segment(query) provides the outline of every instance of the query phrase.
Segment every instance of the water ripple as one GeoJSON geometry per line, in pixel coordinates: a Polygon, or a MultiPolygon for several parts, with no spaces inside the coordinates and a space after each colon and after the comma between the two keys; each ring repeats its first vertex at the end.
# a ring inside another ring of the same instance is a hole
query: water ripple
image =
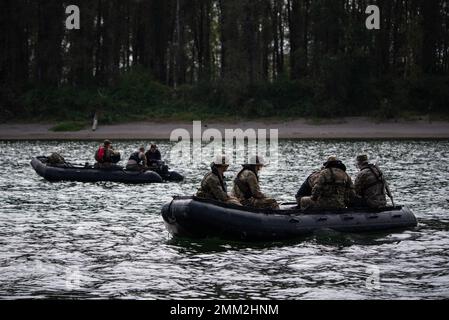
{"type": "MultiPolygon", "coordinates": [[[[268,168],[260,175],[264,191],[282,201],[292,201],[301,181],[331,154],[338,154],[347,164],[349,173],[355,176],[354,155],[360,152],[368,152],[384,170],[397,201],[410,206],[419,218],[419,227],[414,230],[390,234],[382,233],[358,235],[333,232],[321,232],[297,241],[250,244],[213,240],[172,239],[164,227],[160,214],[160,207],[175,194],[193,194],[207,168],[198,169],[187,165],[181,170],[187,177],[186,182],[138,186],[113,183],[81,183],[73,182],[49,183],[37,175],[29,165],[31,156],[59,151],[69,160],[79,163],[91,162],[96,142],[0,142],[0,163],[4,173],[0,177],[0,297],[4,299],[22,297],[94,298],[183,299],[203,298],[268,299],[428,299],[449,297],[449,208],[448,195],[449,173],[447,161],[449,154],[449,141],[280,141],[281,166],[268,168]],[[366,282],[373,266],[379,270],[380,288],[370,288],[366,282]]],[[[128,153],[136,146],[146,142],[118,142],[115,147],[128,153]]],[[[227,175],[229,183],[239,168],[233,165],[227,175]]],[[[163,154],[168,152],[170,143],[160,142],[163,154]]]]}

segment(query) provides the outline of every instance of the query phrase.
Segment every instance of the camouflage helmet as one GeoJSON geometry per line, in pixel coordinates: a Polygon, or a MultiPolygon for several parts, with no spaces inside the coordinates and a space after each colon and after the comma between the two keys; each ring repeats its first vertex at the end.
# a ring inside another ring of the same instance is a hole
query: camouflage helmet
{"type": "Polygon", "coordinates": [[[368,162],[368,156],[365,154],[361,154],[363,155],[358,155],[356,158],[357,163],[363,163],[368,162]]]}
{"type": "Polygon", "coordinates": [[[329,156],[326,162],[324,163],[323,164],[324,167],[328,165],[326,164],[332,163],[330,162],[335,162],[339,161],[337,157],[338,156],[329,156]]]}
{"type": "Polygon", "coordinates": [[[229,159],[226,155],[222,154],[217,154],[214,159],[212,163],[212,165],[219,166],[229,166],[229,159]]]}

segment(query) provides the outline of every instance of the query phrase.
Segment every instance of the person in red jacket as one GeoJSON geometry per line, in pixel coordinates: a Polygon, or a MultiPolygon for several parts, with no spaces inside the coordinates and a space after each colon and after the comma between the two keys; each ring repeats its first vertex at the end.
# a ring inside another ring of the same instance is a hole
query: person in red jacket
{"type": "Polygon", "coordinates": [[[110,168],[114,166],[120,159],[120,153],[114,150],[112,146],[112,143],[108,140],[104,140],[104,141],[103,145],[98,148],[95,154],[95,161],[96,159],[95,167],[98,168],[110,168]]]}

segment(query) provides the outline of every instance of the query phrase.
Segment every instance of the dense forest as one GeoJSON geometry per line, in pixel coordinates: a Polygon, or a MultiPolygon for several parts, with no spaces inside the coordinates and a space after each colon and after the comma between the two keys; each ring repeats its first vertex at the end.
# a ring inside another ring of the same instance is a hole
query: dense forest
{"type": "Polygon", "coordinates": [[[0,14],[0,119],[24,119],[37,120],[60,119],[81,120],[90,118],[93,112],[99,112],[104,122],[138,119],[190,119],[240,117],[334,117],[363,115],[384,118],[425,114],[444,116],[449,114],[449,2],[444,0],[149,0],[2,0],[0,14]],[[377,5],[380,9],[380,30],[368,30],[364,24],[369,15],[365,12],[368,5],[377,5]],[[76,4],[80,10],[80,30],[66,29],[66,8],[76,4]]]}

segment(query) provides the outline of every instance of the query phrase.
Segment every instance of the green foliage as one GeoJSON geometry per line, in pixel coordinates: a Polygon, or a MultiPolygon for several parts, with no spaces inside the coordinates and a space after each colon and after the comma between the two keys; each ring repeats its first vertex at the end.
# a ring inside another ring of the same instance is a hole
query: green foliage
{"type": "Polygon", "coordinates": [[[119,101],[120,105],[115,105],[116,109],[121,107],[132,113],[136,111],[136,113],[164,104],[170,94],[171,89],[151,79],[150,74],[140,69],[137,69],[125,74],[120,80],[117,87],[113,89],[108,97],[112,99],[113,102],[119,101]]]}
{"type": "Polygon", "coordinates": [[[366,57],[359,55],[349,56],[323,57],[323,69],[319,76],[304,77],[300,80],[291,80],[282,75],[273,82],[258,82],[247,86],[228,82],[201,82],[196,85],[181,85],[176,91],[153,80],[145,71],[136,69],[123,75],[115,86],[107,88],[77,88],[68,86],[57,88],[36,86],[30,88],[17,99],[22,111],[15,117],[22,119],[86,122],[90,121],[94,112],[98,112],[100,123],[107,124],[127,121],[150,120],[182,120],[189,121],[197,119],[276,118],[338,118],[346,116],[371,116],[380,120],[384,120],[401,117],[407,114],[449,114],[449,76],[430,76],[412,79],[399,79],[390,75],[376,77],[366,57]],[[360,65],[366,65],[368,70],[361,70],[360,65]]]}
{"type": "Polygon", "coordinates": [[[68,121],[66,122],[62,122],[49,129],[50,131],[59,132],[74,131],[78,131],[82,130],[86,128],[86,123],[84,122],[68,121]]]}
{"type": "Polygon", "coordinates": [[[412,110],[425,113],[449,113],[449,77],[437,76],[431,76],[433,77],[426,76],[407,83],[407,87],[409,95],[409,103],[412,110]]]}
{"type": "Polygon", "coordinates": [[[382,121],[386,120],[397,119],[400,115],[400,109],[391,104],[391,100],[385,99],[380,102],[379,108],[378,108],[372,113],[372,117],[373,115],[375,119],[382,121]]]}
{"type": "Polygon", "coordinates": [[[372,116],[378,119],[449,114],[449,43],[446,38],[449,32],[447,1],[377,1],[382,10],[380,31],[365,29],[366,1],[305,0],[255,1],[183,1],[178,9],[171,1],[146,1],[109,1],[106,7],[97,1],[83,1],[82,32],[64,32],[64,17],[57,2],[21,1],[7,1],[2,20],[3,34],[0,38],[4,58],[0,60],[0,121],[14,119],[73,121],[90,121],[94,112],[99,114],[100,123],[153,119],[190,120],[194,119],[269,118],[340,118],[346,116],[372,116]],[[27,20],[28,13],[41,10],[49,13],[27,20]],[[41,36],[41,27],[46,25],[45,36],[41,36]]]}

